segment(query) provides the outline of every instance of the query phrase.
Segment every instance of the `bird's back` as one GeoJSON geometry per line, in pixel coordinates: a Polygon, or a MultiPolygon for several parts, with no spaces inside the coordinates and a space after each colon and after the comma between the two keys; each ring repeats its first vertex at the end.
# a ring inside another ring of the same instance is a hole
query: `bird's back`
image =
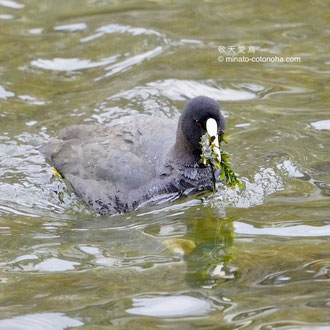
{"type": "Polygon", "coordinates": [[[70,182],[77,194],[97,212],[105,214],[112,214],[130,211],[134,209],[141,203],[158,194],[171,192],[170,184],[172,173],[170,167],[167,167],[167,159],[170,149],[174,145],[177,122],[173,120],[140,115],[132,121],[116,126],[80,125],[63,129],[59,135],[59,139],[53,139],[40,150],[62,176],[70,182]]]}

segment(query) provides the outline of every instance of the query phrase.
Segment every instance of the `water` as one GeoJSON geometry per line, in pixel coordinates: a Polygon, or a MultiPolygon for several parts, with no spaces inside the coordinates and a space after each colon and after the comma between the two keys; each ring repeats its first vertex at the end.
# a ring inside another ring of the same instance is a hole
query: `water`
{"type": "Polygon", "coordinates": [[[222,1],[109,1],[95,0],[73,1],[0,0],[0,239],[0,328],[8,329],[123,328],[199,328],[316,329],[329,327],[330,207],[329,21],[327,3],[323,1],[238,2],[222,1]],[[58,180],[38,152],[37,147],[67,125],[84,123],[115,124],[124,117],[142,114],[177,118],[186,100],[201,94],[211,96],[220,102],[228,123],[228,150],[232,155],[233,167],[240,173],[245,184],[244,190],[226,190],[215,196],[208,192],[184,198],[175,202],[138,210],[130,214],[110,217],[97,216],[82,203],[62,181],[58,180]],[[245,57],[299,57],[301,62],[279,63],[239,63],[219,62],[219,45],[227,49],[232,45],[245,46],[245,57]]]}

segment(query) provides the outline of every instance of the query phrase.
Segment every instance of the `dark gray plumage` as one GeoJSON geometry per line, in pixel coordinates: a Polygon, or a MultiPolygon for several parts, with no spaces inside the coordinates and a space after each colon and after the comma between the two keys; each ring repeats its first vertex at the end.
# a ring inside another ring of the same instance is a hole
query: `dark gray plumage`
{"type": "Polygon", "coordinates": [[[201,166],[200,161],[201,148],[200,143],[201,136],[206,132],[206,120],[212,118],[217,121],[218,132],[225,130],[225,120],[221,114],[218,103],[207,97],[201,96],[190,100],[184,109],[178,122],[174,120],[154,117],[143,115],[137,116],[135,121],[115,127],[92,125],[79,125],[66,128],[60,131],[59,138],[50,140],[47,144],[40,148],[45,157],[57,170],[60,174],[70,182],[77,194],[97,212],[103,214],[112,214],[128,212],[142,204],[152,204],[152,200],[158,196],[171,193],[182,193],[188,189],[193,191],[202,190],[212,187],[212,177],[210,168],[201,166]]]}

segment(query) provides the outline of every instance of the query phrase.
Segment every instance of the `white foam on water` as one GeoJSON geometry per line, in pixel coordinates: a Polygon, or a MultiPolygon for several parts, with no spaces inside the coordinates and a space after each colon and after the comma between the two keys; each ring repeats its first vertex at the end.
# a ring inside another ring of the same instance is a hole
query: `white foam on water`
{"type": "Polygon", "coordinates": [[[304,177],[304,174],[300,172],[298,168],[289,160],[286,160],[282,163],[277,165],[277,168],[288,175],[290,177],[296,177],[294,178],[304,177]]]}
{"type": "Polygon", "coordinates": [[[284,189],[284,184],[282,179],[276,175],[274,169],[270,168],[260,168],[259,172],[255,174],[253,180],[250,181],[242,177],[242,181],[244,185],[243,189],[236,188],[221,187],[218,195],[211,201],[207,201],[215,205],[213,206],[226,207],[247,208],[262,204],[267,196],[271,194],[284,189]]]}
{"type": "Polygon", "coordinates": [[[236,187],[234,189],[226,187],[221,187],[218,195],[214,198],[206,201],[216,206],[225,207],[247,208],[263,204],[266,198],[270,195],[285,189],[285,178],[290,177],[295,178],[299,178],[304,176],[294,164],[289,159],[277,164],[275,168],[268,168],[260,167],[258,171],[254,175],[252,181],[245,178],[241,178],[244,185],[244,189],[236,187]]]}

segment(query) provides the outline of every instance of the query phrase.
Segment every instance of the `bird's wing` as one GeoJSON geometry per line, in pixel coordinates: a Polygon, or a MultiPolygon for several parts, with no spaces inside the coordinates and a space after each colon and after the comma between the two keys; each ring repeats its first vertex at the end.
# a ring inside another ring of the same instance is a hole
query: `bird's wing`
{"type": "Polygon", "coordinates": [[[155,169],[146,159],[139,143],[139,132],[132,130],[117,130],[113,128],[97,126],[87,126],[83,125],[60,131],[60,139],[54,139],[41,149],[45,156],[63,177],[69,181],[77,194],[81,197],[98,212],[102,213],[102,208],[109,208],[108,213],[117,213],[121,211],[128,211],[136,207],[136,194],[135,190],[143,191],[143,186],[155,176],[155,169]]]}

